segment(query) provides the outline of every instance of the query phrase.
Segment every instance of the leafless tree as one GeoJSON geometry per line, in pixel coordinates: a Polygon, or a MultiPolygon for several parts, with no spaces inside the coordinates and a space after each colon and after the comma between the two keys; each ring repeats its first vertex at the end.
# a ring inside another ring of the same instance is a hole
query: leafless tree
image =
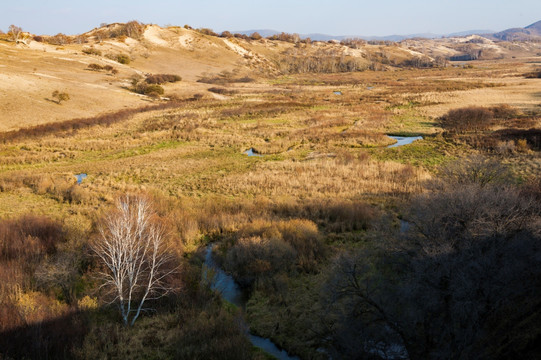
{"type": "Polygon", "coordinates": [[[26,44],[27,37],[23,31],[22,28],[12,24],[12,25],[9,26],[8,30],[8,34],[11,38],[11,40],[17,43],[21,42],[26,44]]]}
{"type": "Polygon", "coordinates": [[[176,267],[172,266],[173,256],[166,243],[167,233],[163,225],[158,222],[149,200],[145,197],[125,195],[117,201],[116,209],[107,215],[99,231],[99,237],[92,244],[92,248],[104,265],[104,271],[100,273],[104,281],[103,286],[111,291],[113,298],[111,302],[117,302],[125,325],[133,325],[142,311],[149,310],[144,308],[145,302],[162,297],[172,289],[166,285],[166,278],[176,271],[176,267]]]}

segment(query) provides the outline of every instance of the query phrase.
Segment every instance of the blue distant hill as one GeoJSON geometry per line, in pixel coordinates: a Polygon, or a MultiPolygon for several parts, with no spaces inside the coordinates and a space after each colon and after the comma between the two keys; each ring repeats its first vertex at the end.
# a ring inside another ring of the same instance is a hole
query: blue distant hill
{"type": "MultiPolygon", "coordinates": [[[[313,40],[320,41],[338,40],[338,41],[350,38],[358,38],[366,40],[381,41],[399,41],[414,38],[426,38],[431,39],[445,37],[467,36],[469,35],[476,34],[483,35],[496,33],[491,30],[468,30],[470,31],[465,31],[447,34],[420,33],[416,34],[400,35],[376,36],[350,35],[331,35],[318,33],[304,34],[298,34],[302,39],[309,38],[313,40]]],[[[264,37],[268,37],[282,33],[280,31],[265,29],[235,31],[232,33],[238,33],[246,35],[250,35],[256,32],[264,37]]]]}

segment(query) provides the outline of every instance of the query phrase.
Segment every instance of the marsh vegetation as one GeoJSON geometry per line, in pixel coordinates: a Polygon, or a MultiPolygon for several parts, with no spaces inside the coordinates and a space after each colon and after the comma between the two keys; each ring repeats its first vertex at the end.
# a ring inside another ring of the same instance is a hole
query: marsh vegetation
{"type": "MultiPolygon", "coordinates": [[[[203,96],[171,96],[169,101],[159,99],[180,76],[158,73],[133,80],[131,91],[154,96],[153,105],[11,130],[0,134],[0,355],[6,358],[265,359],[270,357],[250,342],[247,333],[266,338],[291,355],[304,359],[401,358],[506,358],[519,354],[524,358],[538,356],[540,290],[541,190],[541,121],[539,108],[528,103],[499,101],[523,86],[524,68],[508,62],[490,62],[474,67],[413,67],[396,62],[392,71],[373,71],[367,58],[354,60],[301,45],[280,62],[281,74],[255,77],[229,71],[203,75],[189,86],[210,86],[203,96]],[[139,240],[128,259],[140,259],[127,272],[137,268],[146,284],[159,272],[159,283],[150,289],[135,280],[126,285],[109,276],[116,247],[109,247],[117,232],[139,240]],[[243,293],[245,302],[226,301],[212,284],[213,268],[225,271],[243,293]],[[136,206],[121,207],[118,199],[143,199],[148,216],[136,217],[136,206]],[[395,148],[389,135],[418,140],[395,148]],[[211,254],[214,264],[206,273],[201,270],[211,254]],[[154,249],[147,240],[159,235],[159,242],[154,249]],[[158,258],[160,271],[151,272],[158,258]]],[[[97,35],[141,37],[140,23],[107,27],[97,35]]],[[[114,70],[96,63],[87,73],[114,70]]],[[[362,46],[351,40],[345,46],[362,46]]],[[[90,56],[100,56],[87,46],[90,56]]]]}

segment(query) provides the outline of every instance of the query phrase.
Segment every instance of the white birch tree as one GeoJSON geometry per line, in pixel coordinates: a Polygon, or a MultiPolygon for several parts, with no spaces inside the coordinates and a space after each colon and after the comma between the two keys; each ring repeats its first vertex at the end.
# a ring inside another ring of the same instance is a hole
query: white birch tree
{"type": "Polygon", "coordinates": [[[127,195],[120,198],[117,202],[116,209],[107,215],[99,230],[99,237],[92,244],[92,248],[104,265],[103,270],[100,274],[104,281],[103,286],[111,292],[112,296],[111,303],[117,302],[124,324],[132,326],[142,311],[151,310],[144,307],[146,302],[163,296],[171,290],[163,281],[177,269],[171,266],[173,255],[166,243],[166,229],[156,220],[156,216],[148,199],[144,197],[127,195]]]}

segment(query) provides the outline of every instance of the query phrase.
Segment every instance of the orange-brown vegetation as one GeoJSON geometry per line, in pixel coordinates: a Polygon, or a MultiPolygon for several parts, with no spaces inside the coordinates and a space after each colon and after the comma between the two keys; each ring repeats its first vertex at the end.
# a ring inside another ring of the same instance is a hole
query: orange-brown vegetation
{"type": "Polygon", "coordinates": [[[2,133],[0,136],[0,141],[4,142],[8,142],[24,138],[28,138],[69,131],[76,131],[80,129],[99,125],[106,126],[125,120],[138,113],[170,108],[179,106],[179,104],[175,102],[169,102],[156,105],[150,105],[143,108],[122,110],[117,112],[94,117],[93,118],[75,119],[66,121],[40,125],[9,132],[2,133]]]}
{"type": "Polygon", "coordinates": [[[131,23],[105,25],[61,46],[49,46],[46,39],[24,46],[5,41],[0,47],[1,62],[0,89],[7,89],[0,114],[8,131],[0,134],[0,358],[211,358],[260,359],[266,356],[253,350],[245,335],[245,316],[252,332],[268,338],[301,358],[372,358],[372,345],[381,343],[381,352],[402,346],[411,358],[454,357],[459,349],[464,355],[489,354],[502,358],[511,351],[528,354],[521,331],[538,338],[539,218],[540,127],[537,79],[525,79],[534,44],[503,44],[475,37],[459,40],[413,40],[397,43],[346,40],[342,43],[301,40],[296,35],[282,34],[271,40],[224,32],[219,39],[212,31],[131,23]],[[167,242],[181,270],[167,282],[179,290],[147,303],[154,311],[143,313],[131,328],[123,327],[96,273],[106,269],[88,251],[117,196],[139,193],[154,204],[155,220],[167,230],[167,242]],[[204,253],[213,242],[217,262],[243,285],[248,302],[244,309],[235,309],[209,287],[213,271],[201,272],[204,253]],[[446,59],[465,51],[492,58],[489,47],[505,58],[447,66],[446,59]],[[45,99],[57,88],[70,93],[71,101],[60,107],[45,99]],[[387,134],[424,137],[407,146],[386,148],[394,142],[387,134]],[[146,106],[152,99],[129,92],[130,86],[141,93],[172,99],[146,106]],[[114,64],[119,53],[130,59],[130,64],[114,64]]]}
{"type": "Polygon", "coordinates": [[[149,84],[163,84],[168,82],[171,83],[177,82],[182,80],[181,76],[169,74],[151,74],[146,76],[145,81],[149,84]]]}

